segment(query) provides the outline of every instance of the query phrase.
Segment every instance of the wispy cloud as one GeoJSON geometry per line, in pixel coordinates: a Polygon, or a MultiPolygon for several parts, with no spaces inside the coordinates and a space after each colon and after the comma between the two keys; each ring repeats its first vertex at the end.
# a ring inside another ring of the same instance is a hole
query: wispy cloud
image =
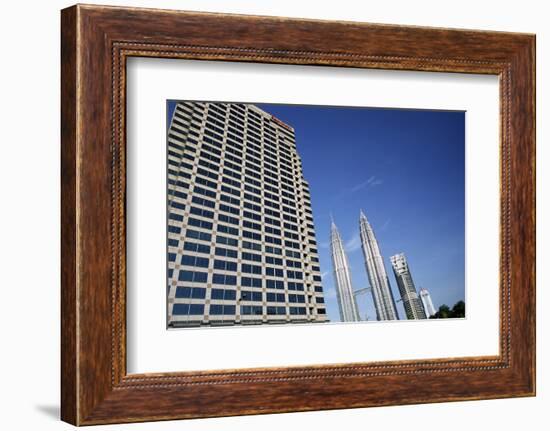
{"type": "Polygon", "coordinates": [[[332,299],[336,298],[336,292],[334,288],[333,287],[329,287],[329,288],[324,289],[324,298],[327,299],[332,299]]]}
{"type": "Polygon", "coordinates": [[[352,238],[345,242],[344,247],[347,252],[353,252],[357,250],[361,247],[361,243],[360,236],[358,232],[356,232],[352,238]]]}
{"type": "Polygon", "coordinates": [[[366,180],[356,184],[354,186],[350,187],[348,191],[351,193],[355,193],[366,188],[371,188],[383,184],[383,180],[380,179],[373,175],[366,180]]]}
{"type": "Polygon", "coordinates": [[[321,273],[321,277],[324,278],[329,274],[329,271],[325,271],[321,273]]]}
{"type": "Polygon", "coordinates": [[[387,219],[380,228],[381,231],[385,231],[389,226],[391,222],[391,219],[387,219]]]}
{"type": "Polygon", "coordinates": [[[325,242],[321,242],[318,244],[320,248],[327,249],[329,248],[330,244],[330,242],[326,241],[325,242]]]}

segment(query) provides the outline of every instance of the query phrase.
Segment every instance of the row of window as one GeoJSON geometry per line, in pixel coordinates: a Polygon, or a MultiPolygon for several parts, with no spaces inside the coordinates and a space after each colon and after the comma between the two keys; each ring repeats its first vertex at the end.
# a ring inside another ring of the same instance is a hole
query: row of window
{"type": "MultiPolygon", "coordinates": [[[[181,259],[181,264],[185,266],[190,266],[200,268],[209,268],[209,259],[207,258],[191,255],[183,255],[181,259]]],[[[237,272],[237,263],[232,261],[228,261],[216,259],[215,258],[213,268],[215,269],[232,272],[237,272]]],[[[262,275],[262,266],[243,263],[241,265],[241,272],[247,274],[262,275]]],[[[284,276],[284,272],[282,268],[269,267],[265,267],[265,275],[268,276],[283,278],[284,276]]],[[[303,271],[286,270],[286,276],[290,279],[303,279],[303,271]]],[[[186,281],[181,279],[184,275],[181,275],[184,271],[180,272],[180,281],[186,281]]]]}
{"type": "Polygon", "coordinates": [[[278,129],[283,136],[279,137],[283,142],[285,148],[290,149],[290,146],[284,142],[286,140],[285,136],[293,141],[294,137],[292,133],[285,128],[277,127],[277,123],[270,118],[265,117],[258,114],[252,110],[245,108],[245,105],[239,105],[240,107],[234,104],[229,104],[220,109],[217,108],[224,105],[215,104],[217,105],[209,105],[208,116],[215,118],[220,121],[225,122],[229,112],[229,122],[232,127],[236,127],[242,130],[246,117],[247,123],[247,128],[251,130],[253,135],[258,136],[263,125],[264,133],[272,139],[276,139],[276,132],[278,129]],[[228,112],[226,106],[230,108],[228,112]]]}
{"type": "MultiPolygon", "coordinates": [[[[281,186],[284,190],[274,186],[278,186],[277,182],[269,178],[264,178],[264,189],[294,200],[297,193],[291,182],[285,180],[281,186]]],[[[212,156],[207,159],[209,160],[199,159],[199,165],[202,166],[197,169],[197,174],[203,175],[212,179],[219,179],[219,165],[212,163],[212,156]],[[211,170],[213,171],[204,170],[203,166],[211,170]]],[[[247,175],[244,179],[245,185],[245,190],[261,196],[261,187],[262,183],[258,174],[252,175],[252,171],[246,170],[247,175]]],[[[222,181],[240,189],[241,187],[241,182],[234,179],[236,178],[241,179],[241,175],[224,168],[224,174],[228,176],[222,176],[222,181]]],[[[217,189],[217,184],[204,178],[196,176],[196,182],[200,184],[205,185],[213,189],[217,189]]],[[[169,174],[178,177],[182,177],[191,178],[191,174],[180,170],[175,170],[168,168],[169,174]]],[[[279,201],[277,196],[266,192],[264,196],[279,201]]],[[[226,161],[225,166],[231,165],[231,168],[239,170],[238,166],[226,161]]],[[[307,205],[310,203],[310,199],[304,190],[304,199],[307,205]]],[[[293,201],[282,199],[287,205],[294,206],[293,201]]],[[[252,195],[246,195],[250,200],[258,201],[252,195]]],[[[192,170],[192,166],[185,163],[183,164],[187,169],[192,170]]],[[[169,158],[169,163],[177,163],[169,158]]],[[[306,212],[311,213],[310,209],[306,208],[306,212]]],[[[181,167],[182,163],[180,162],[177,168],[181,167]]],[[[299,183],[299,179],[295,182],[299,183]]]]}
{"type": "MultiPolygon", "coordinates": [[[[206,254],[210,254],[210,246],[187,241],[184,245],[184,250],[193,251],[206,254]]],[[[211,242],[211,234],[187,228],[186,237],[190,239],[196,239],[211,242]]],[[[234,247],[238,247],[238,240],[233,238],[217,235],[215,243],[234,247]]],[[[215,251],[215,255],[237,258],[237,250],[229,249],[222,247],[216,247],[215,251]]],[[[261,244],[243,240],[242,243],[243,248],[256,251],[262,250],[261,244]]],[[[241,257],[246,260],[261,262],[261,255],[249,252],[243,252],[241,257]]],[[[282,249],[266,245],[264,252],[277,255],[282,255],[282,249]]],[[[266,256],[266,264],[282,265],[282,259],[270,256],[266,256]]],[[[300,259],[300,252],[290,250],[285,250],[285,256],[300,259]]],[[[168,231],[177,234],[181,234],[181,228],[177,226],[168,225],[168,231]]],[[[286,260],[286,265],[295,268],[301,268],[300,262],[286,260]]],[[[178,247],[179,241],[175,239],[169,239],[168,245],[178,247]]],[[[176,258],[176,253],[169,253],[169,260],[175,262],[176,258]]],[[[313,271],[320,271],[320,266],[312,266],[313,271]]],[[[311,259],[314,263],[319,261],[318,257],[313,256],[311,259]]],[[[317,250],[311,249],[312,252],[317,253],[317,250]]]]}
{"type": "MultiPolygon", "coordinates": [[[[251,133],[246,140],[246,151],[251,157],[246,159],[260,164],[261,155],[262,149],[264,154],[264,161],[275,165],[279,164],[281,168],[287,168],[287,172],[293,172],[292,159],[295,153],[279,147],[279,155],[276,154],[277,148],[269,142],[269,138],[264,140],[263,147],[260,139],[254,138],[251,133]]],[[[167,136],[173,140],[169,142],[169,149],[177,149],[181,151],[188,148],[194,152],[199,143],[199,133],[191,128],[184,126],[184,130],[173,127],[167,136]],[[176,134],[179,133],[184,136],[176,134]]],[[[205,123],[204,135],[202,139],[207,145],[203,144],[202,148],[207,148],[208,144],[213,145],[218,148],[208,147],[214,154],[221,155],[220,149],[222,148],[224,139],[223,137],[224,131],[213,122],[205,123]]],[[[243,135],[232,127],[228,127],[226,143],[233,148],[241,152],[240,157],[244,151],[243,145],[245,142],[243,135]]],[[[175,119],[174,124],[183,125],[175,119]]],[[[178,157],[174,152],[173,156],[178,157]]],[[[242,159],[238,162],[242,163],[242,159]]]]}
{"type": "MultiPolygon", "coordinates": [[[[256,230],[260,230],[261,226],[258,222],[262,221],[261,207],[248,204],[244,201],[244,207],[254,211],[243,210],[242,216],[250,220],[243,220],[243,227],[249,227],[256,230]]],[[[281,227],[281,214],[268,208],[264,208],[263,222],[274,226],[281,227]]],[[[190,213],[201,217],[214,219],[214,212],[205,209],[192,206],[190,209],[190,213]]],[[[293,222],[291,223],[282,222],[285,228],[298,231],[298,226],[293,223],[298,223],[298,219],[283,213],[282,215],[283,220],[293,222]]],[[[218,221],[227,222],[238,226],[240,223],[238,218],[218,213],[218,221]]],[[[240,215],[240,209],[219,203],[219,211],[236,215],[240,215]]],[[[195,185],[194,190],[195,193],[207,196],[212,198],[216,198],[216,193],[195,185]]],[[[282,230],[270,226],[264,228],[264,232],[280,235],[282,230]]],[[[169,212],[169,219],[179,221],[183,221],[183,215],[173,212],[169,212]]],[[[200,203],[201,200],[212,209],[213,202],[196,195],[197,199],[196,203],[200,203]]],[[[285,232],[285,237],[297,240],[299,240],[299,235],[291,232],[285,232]]],[[[276,244],[281,245],[279,238],[267,237],[265,241],[276,244]]],[[[172,201],[171,207],[184,210],[186,206],[172,201]]],[[[193,219],[192,226],[201,227],[200,221],[193,219]]],[[[211,223],[206,222],[205,226],[212,228],[211,223]]],[[[309,239],[310,243],[316,245],[315,240],[309,239]]],[[[221,194],[221,200],[227,200],[223,194],[221,194]]]]}
{"type": "MultiPolygon", "coordinates": [[[[177,303],[173,305],[172,314],[176,316],[186,315],[193,316],[197,316],[204,315],[205,309],[204,304],[193,304],[177,303]]],[[[209,304],[209,315],[236,315],[236,305],[209,304]]],[[[263,306],[255,306],[241,305],[241,315],[263,315],[263,306]]],[[[266,315],[287,315],[286,307],[280,306],[266,306],[266,315]]],[[[288,315],[306,315],[306,307],[288,307],[288,315]]],[[[324,310],[318,310],[318,314],[325,314],[324,310]]]]}
{"type": "MultiPolygon", "coordinates": [[[[178,280],[184,282],[207,283],[208,277],[208,273],[206,272],[186,270],[180,270],[178,276],[178,280]]],[[[237,276],[233,275],[214,273],[212,276],[212,283],[222,285],[237,286],[237,276]]],[[[261,278],[242,276],[241,279],[241,286],[257,288],[262,288],[263,283],[261,278]]],[[[271,289],[284,289],[284,280],[266,279],[266,288],[271,289]]],[[[288,281],[287,286],[288,290],[295,291],[304,291],[304,282],[288,281]]],[[[322,287],[318,285],[319,289],[314,289],[318,292],[322,292],[322,287]]],[[[226,264],[232,262],[224,262],[226,264]]]]}
{"type": "MultiPolygon", "coordinates": [[[[285,171],[283,163],[280,166],[280,172],[272,167],[268,164],[264,162],[263,169],[263,178],[264,182],[271,184],[276,188],[280,186],[285,189],[291,192],[295,192],[295,188],[301,184],[302,176],[295,172],[291,165],[287,165],[285,171]],[[285,184],[279,184],[279,181],[285,184]]],[[[214,148],[203,143],[199,158],[199,165],[206,167],[213,170],[211,177],[218,176],[221,162],[221,151],[215,150],[215,156],[203,150],[214,152],[214,148]]],[[[262,165],[261,160],[247,154],[246,159],[246,167],[244,181],[249,184],[260,186],[262,177],[258,172],[262,171],[262,165]]],[[[224,162],[224,167],[229,167],[241,173],[241,168],[237,163],[242,164],[242,160],[226,154],[224,162]],[[232,159],[235,163],[228,161],[232,159]]],[[[168,163],[175,166],[178,170],[169,171],[172,175],[181,176],[180,162],[169,158],[168,163]]],[[[190,151],[186,146],[186,151],[180,157],[175,153],[170,155],[180,158],[183,157],[193,161],[195,160],[194,151],[190,151]]],[[[229,177],[239,180],[243,179],[241,174],[223,168],[223,173],[229,177]]],[[[239,182],[235,181],[235,185],[239,187],[239,182]]],[[[228,177],[224,177],[227,181],[228,177]]]]}
{"type": "MultiPolygon", "coordinates": [[[[191,214],[212,219],[214,218],[214,212],[207,209],[191,206],[190,211],[191,214]]],[[[215,202],[200,196],[193,196],[192,202],[210,208],[215,208],[215,202]]],[[[236,208],[220,203],[219,208],[220,212],[224,212],[236,215],[240,215],[240,209],[236,208]]],[[[218,220],[234,224],[239,226],[239,218],[218,214],[218,220]]],[[[261,224],[245,220],[242,226],[251,228],[255,230],[261,230],[261,224]]],[[[279,235],[282,233],[280,229],[269,226],[264,228],[264,232],[279,235]]],[[[244,207],[261,213],[261,207],[259,206],[244,202],[244,207]]],[[[261,214],[251,215],[248,211],[243,211],[243,217],[247,213],[247,218],[252,218],[261,222],[261,214]]],[[[176,201],[172,201],[170,205],[173,208],[185,210],[185,205],[176,201]]],[[[299,240],[299,234],[291,232],[284,232],[285,237],[297,240],[299,240]]],[[[298,226],[290,223],[284,222],[284,227],[291,230],[298,231],[298,226]]],[[[264,212],[271,216],[280,217],[280,214],[265,207],[264,212]]],[[[195,185],[195,192],[204,194],[205,190],[195,185]]],[[[225,195],[221,195],[222,200],[233,202],[231,198],[225,195]]],[[[176,191],[179,197],[186,198],[186,194],[176,191]]],[[[279,243],[276,239],[267,242],[279,243]]],[[[283,215],[283,218],[288,218],[283,215]]],[[[278,227],[281,224],[277,223],[278,227]]]]}

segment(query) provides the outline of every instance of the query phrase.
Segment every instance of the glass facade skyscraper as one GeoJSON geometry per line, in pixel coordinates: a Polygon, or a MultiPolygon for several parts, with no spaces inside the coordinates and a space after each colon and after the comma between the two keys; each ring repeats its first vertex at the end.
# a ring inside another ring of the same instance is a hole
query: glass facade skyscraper
{"type": "Polygon", "coordinates": [[[434,306],[432,301],[431,296],[428,290],[424,288],[420,289],[419,293],[425,312],[427,318],[436,314],[436,310],[434,306]]]}
{"type": "Polygon", "coordinates": [[[390,258],[393,269],[407,318],[408,319],[426,319],[427,317],[413,281],[410,269],[404,253],[400,253],[392,256],[390,258]]]}
{"type": "Polygon", "coordinates": [[[351,273],[348,260],[340,234],[334,222],[331,223],[331,234],[330,238],[331,246],[331,253],[333,268],[334,279],[340,315],[341,322],[351,322],[360,320],[359,314],[352,285],[351,273]]]}
{"type": "Polygon", "coordinates": [[[377,316],[377,320],[397,320],[398,318],[395,302],[378,243],[373,230],[364,213],[360,210],[360,220],[359,224],[361,243],[368,277],[377,316]]]}
{"type": "Polygon", "coordinates": [[[168,326],[175,327],[278,323],[326,322],[326,313],[308,182],[303,178],[301,161],[296,149],[294,129],[275,117],[253,105],[233,103],[177,102],[168,129],[167,175],[168,179],[167,240],[168,326]]]}

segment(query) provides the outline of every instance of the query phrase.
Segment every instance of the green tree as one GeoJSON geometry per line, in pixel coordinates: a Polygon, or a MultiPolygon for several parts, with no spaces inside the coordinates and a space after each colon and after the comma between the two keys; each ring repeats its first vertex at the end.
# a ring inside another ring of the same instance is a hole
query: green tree
{"type": "Polygon", "coordinates": [[[451,318],[465,318],[465,302],[461,300],[454,305],[452,309],[445,304],[441,305],[438,310],[434,315],[430,317],[435,319],[440,318],[440,319],[451,318]]]}
{"type": "Polygon", "coordinates": [[[449,318],[450,316],[451,311],[449,307],[445,304],[444,304],[440,306],[438,310],[434,316],[431,317],[435,318],[449,318]]]}
{"type": "Polygon", "coordinates": [[[452,317],[457,318],[464,318],[465,316],[465,302],[463,301],[459,301],[453,306],[452,313],[452,317]]]}

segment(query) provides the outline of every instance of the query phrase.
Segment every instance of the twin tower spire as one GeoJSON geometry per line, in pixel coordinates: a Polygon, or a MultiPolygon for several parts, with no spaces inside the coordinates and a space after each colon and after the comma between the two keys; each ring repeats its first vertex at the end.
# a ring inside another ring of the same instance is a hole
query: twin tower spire
{"type": "MultiPolygon", "coordinates": [[[[377,320],[398,320],[398,316],[395,302],[378,244],[374,232],[363,211],[361,211],[359,222],[361,244],[368,276],[377,316],[377,320]]],[[[351,279],[351,274],[349,264],[339,232],[333,220],[331,226],[331,253],[334,271],[334,275],[341,322],[359,321],[360,319],[351,279]]]]}

